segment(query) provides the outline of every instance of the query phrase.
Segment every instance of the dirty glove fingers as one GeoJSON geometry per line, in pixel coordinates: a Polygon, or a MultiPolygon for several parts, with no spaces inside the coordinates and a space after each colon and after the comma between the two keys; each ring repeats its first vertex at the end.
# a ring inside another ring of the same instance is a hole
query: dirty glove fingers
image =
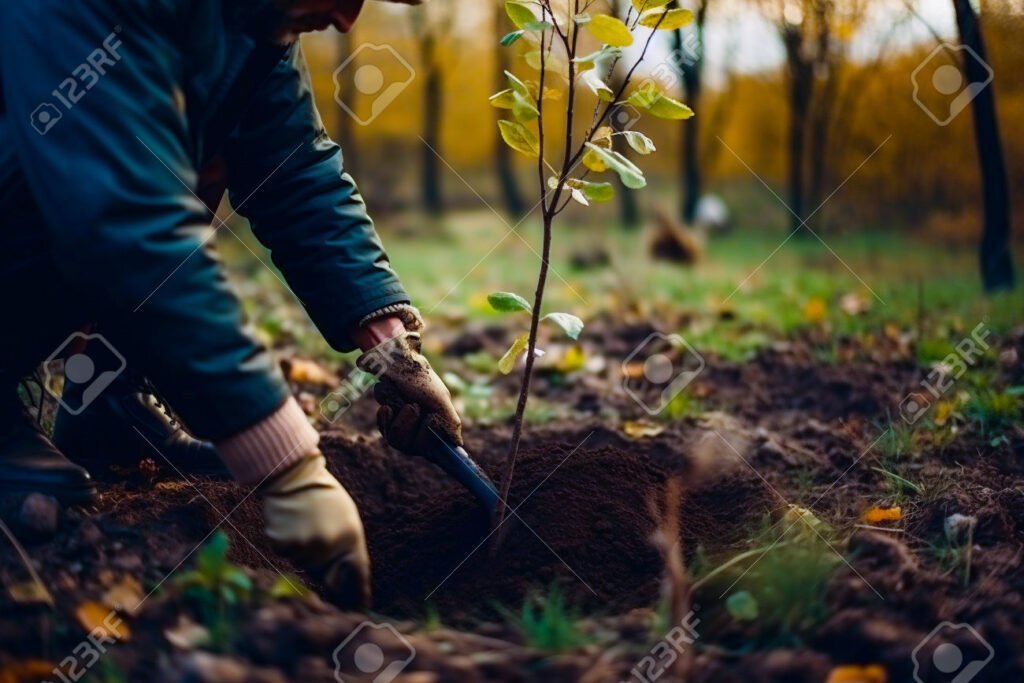
{"type": "Polygon", "coordinates": [[[358,553],[348,553],[330,562],[322,572],[322,579],[328,601],[342,609],[356,610],[366,608],[372,604],[370,579],[368,572],[363,569],[369,561],[358,553]]]}
{"type": "Polygon", "coordinates": [[[406,452],[417,453],[421,448],[418,437],[421,415],[421,410],[419,405],[411,403],[402,407],[394,416],[389,424],[386,439],[393,446],[399,450],[406,452]]]}
{"type": "Polygon", "coordinates": [[[324,580],[329,592],[348,596],[365,594],[364,586],[368,585],[370,568],[363,527],[356,505],[349,494],[327,470],[324,457],[317,451],[288,468],[261,488],[263,503],[266,535],[275,549],[324,580]],[[350,581],[349,585],[341,585],[340,581],[350,581]]]}

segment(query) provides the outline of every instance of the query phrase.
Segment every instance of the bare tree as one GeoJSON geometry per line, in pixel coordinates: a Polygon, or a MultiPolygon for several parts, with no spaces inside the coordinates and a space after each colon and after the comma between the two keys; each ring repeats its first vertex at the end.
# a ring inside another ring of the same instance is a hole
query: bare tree
{"type": "MultiPolygon", "coordinates": [[[[506,211],[509,215],[518,221],[526,211],[527,207],[522,197],[515,171],[511,150],[499,140],[495,139],[495,167],[506,211]]],[[[494,41],[496,62],[495,77],[496,90],[504,89],[506,81],[505,72],[511,68],[510,52],[496,40],[494,41]]],[[[493,3],[494,13],[494,30],[497,38],[506,34],[512,27],[503,8],[504,0],[493,3]]],[[[496,110],[497,120],[502,118],[501,110],[496,110]]]]}
{"type": "Polygon", "coordinates": [[[704,30],[709,0],[696,0],[693,24],[674,30],[674,49],[675,59],[683,85],[688,106],[695,112],[695,117],[682,126],[680,163],[683,186],[683,195],[681,207],[681,218],[686,223],[692,223],[695,217],[697,204],[703,191],[703,180],[699,140],[701,127],[704,51],[704,30]]]}
{"type": "Polygon", "coordinates": [[[438,46],[443,43],[443,36],[449,34],[454,14],[451,0],[438,0],[410,14],[418,49],[420,68],[423,78],[423,112],[421,136],[424,143],[421,153],[420,197],[423,208],[432,215],[439,215],[445,210],[442,183],[443,172],[441,158],[441,130],[443,119],[443,68],[438,46]]]}
{"type": "Polygon", "coordinates": [[[987,53],[978,16],[969,0],[952,0],[961,44],[968,49],[961,52],[963,72],[968,85],[988,83],[976,93],[972,103],[974,133],[982,182],[984,223],[979,252],[981,273],[984,288],[988,292],[1012,289],[1016,283],[1010,248],[1010,202],[1007,176],[996,108],[994,89],[987,63],[987,53]]]}

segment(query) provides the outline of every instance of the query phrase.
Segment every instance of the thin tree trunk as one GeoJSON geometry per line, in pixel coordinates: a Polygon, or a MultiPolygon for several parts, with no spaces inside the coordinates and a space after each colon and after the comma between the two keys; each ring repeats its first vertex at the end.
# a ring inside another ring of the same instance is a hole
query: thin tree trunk
{"type": "Polygon", "coordinates": [[[808,114],[813,85],[812,81],[813,75],[811,66],[801,54],[802,36],[798,28],[787,28],[783,36],[787,52],[789,84],[790,117],[788,148],[788,182],[789,204],[792,213],[791,231],[800,230],[805,213],[805,181],[806,147],[808,114]]]}
{"type": "Polygon", "coordinates": [[[423,137],[426,143],[422,148],[421,191],[421,202],[424,209],[430,214],[436,216],[443,212],[443,193],[441,185],[442,172],[439,159],[443,101],[442,92],[443,87],[441,69],[438,63],[436,38],[431,32],[421,38],[421,62],[426,70],[424,87],[423,137]]]}
{"type": "MultiPolygon", "coordinates": [[[[974,131],[983,190],[984,224],[979,253],[982,280],[986,293],[1012,289],[1016,283],[1010,248],[1010,205],[1007,176],[997,116],[993,84],[989,83],[976,94],[972,103],[974,131]]],[[[964,75],[968,84],[984,84],[991,78],[986,63],[987,55],[978,17],[968,0],[953,0],[961,43],[975,52],[973,56],[968,50],[962,53],[964,75]]]]}
{"type": "MultiPolygon", "coordinates": [[[[511,150],[498,136],[494,136],[495,144],[495,166],[501,192],[507,214],[517,221],[522,218],[527,209],[520,190],[511,150]]],[[[498,44],[497,40],[509,30],[510,26],[501,3],[493,3],[495,8],[495,43],[496,47],[495,92],[506,88],[507,78],[503,73],[510,68],[509,49],[498,44]]],[[[498,109],[496,119],[501,119],[505,115],[498,109]]]]}
{"type": "MultiPolygon", "coordinates": [[[[343,152],[345,170],[354,177],[359,178],[359,156],[352,118],[348,112],[339,107],[337,111],[335,137],[343,152]]],[[[339,81],[338,98],[344,102],[352,102],[356,95],[352,78],[355,69],[349,68],[343,70],[337,77],[339,81]]],[[[338,35],[338,56],[337,63],[342,65],[351,55],[352,33],[338,35]]]]}
{"type": "Polygon", "coordinates": [[[674,45],[679,63],[679,69],[685,92],[685,102],[696,113],[694,117],[682,122],[681,149],[681,173],[683,184],[683,195],[681,205],[681,217],[684,223],[691,224],[695,221],[697,205],[703,190],[703,177],[700,155],[701,113],[703,58],[703,30],[708,2],[704,0],[698,5],[692,30],[696,31],[697,40],[696,44],[697,54],[693,55],[687,51],[685,40],[685,30],[681,28],[674,30],[674,45]]]}

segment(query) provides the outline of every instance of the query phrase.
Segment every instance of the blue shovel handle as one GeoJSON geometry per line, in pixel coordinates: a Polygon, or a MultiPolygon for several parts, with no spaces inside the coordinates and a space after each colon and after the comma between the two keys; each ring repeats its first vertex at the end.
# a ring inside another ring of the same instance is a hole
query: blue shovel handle
{"type": "Polygon", "coordinates": [[[493,514],[499,501],[499,495],[496,487],[489,477],[469,455],[464,448],[451,444],[438,435],[433,434],[434,446],[430,454],[430,460],[455,479],[475,496],[483,507],[493,514]]]}

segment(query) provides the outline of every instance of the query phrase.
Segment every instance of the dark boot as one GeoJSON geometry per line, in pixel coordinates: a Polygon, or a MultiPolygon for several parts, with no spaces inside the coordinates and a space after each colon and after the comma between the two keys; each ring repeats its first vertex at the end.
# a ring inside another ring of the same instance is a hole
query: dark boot
{"type": "Polygon", "coordinates": [[[64,505],[87,504],[94,502],[96,494],[95,484],[86,470],[70,461],[63,454],[37,427],[36,423],[26,412],[19,400],[4,400],[0,409],[0,494],[19,494],[40,493],[54,497],[64,505]]]}
{"type": "MultiPolygon", "coordinates": [[[[75,462],[87,467],[96,474],[107,472],[110,466],[134,466],[148,457],[162,468],[183,473],[210,476],[229,476],[211,443],[196,439],[187,433],[162,402],[131,379],[121,376],[78,413],[73,414],[62,405],[58,408],[54,428],[54,442],[75,462]]],[[[66,383],[64,392],[67,398],[61,401],[77,408],[80,388],[66,383]]]]}

